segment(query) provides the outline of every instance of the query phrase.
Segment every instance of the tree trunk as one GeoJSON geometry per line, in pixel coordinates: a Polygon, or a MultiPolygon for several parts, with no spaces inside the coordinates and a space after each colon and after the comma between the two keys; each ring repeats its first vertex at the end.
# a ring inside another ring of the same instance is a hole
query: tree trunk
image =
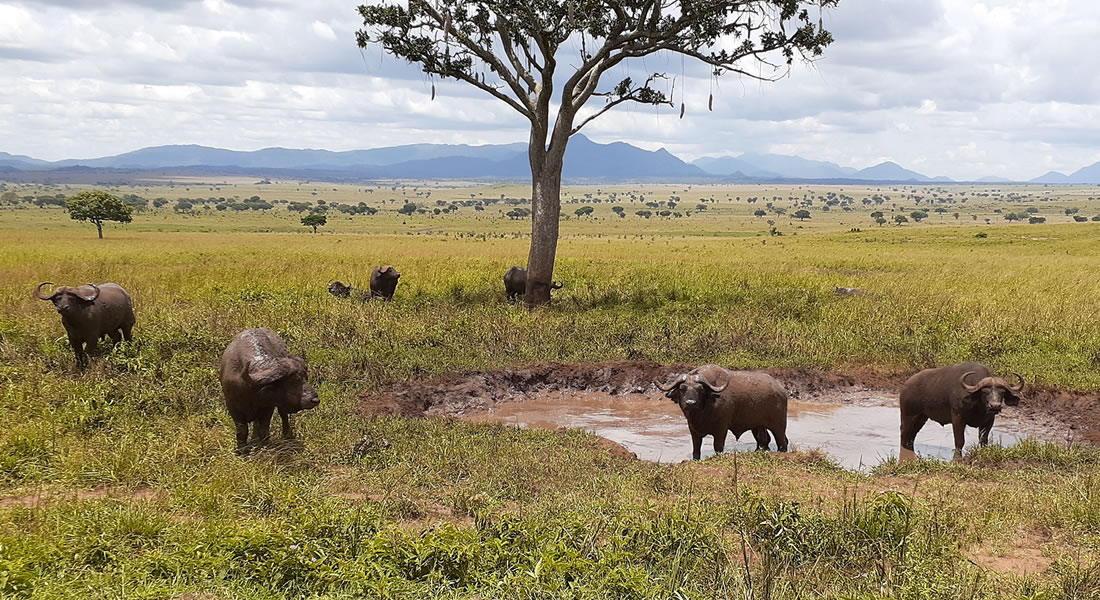
{"type": "Polygon", "coordinates": [[[97,227],[98,235],[98,239],[103,239],[103,237],[102,222],[98,221],[95,222],[95,223],[97,227]]]}
{"type": "Polygon", "coordinates": [[[528,307],[532,307],[549,304],[559,230],[561,176],[563,164],[561,157],[555,152],[543,154],[544,161],[540,168],[532,167],[532,234],[528,262],[527,284],[525,299],[528,307]]]}

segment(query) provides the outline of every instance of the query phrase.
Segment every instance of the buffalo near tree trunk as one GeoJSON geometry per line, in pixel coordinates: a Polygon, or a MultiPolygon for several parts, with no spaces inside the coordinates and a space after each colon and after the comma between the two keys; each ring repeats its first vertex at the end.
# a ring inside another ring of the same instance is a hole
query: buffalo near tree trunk
{"type": "Polygon", "coordinates": [[[1013,373],[1019,380],[1016,385],[1010,385],[1005,379],[994,376],[989,368],[979,363],[970,362],[948,366],[922,370],[908,379],[901,388],[899,400],[901,416],[901,447],[912,452],[916,435],[929,419],[943,425],[950,423],[953,429],[956,456],[961,455],[965,440],[965,427],[978,427],[980,444],[985,447],[996,416],[1004,406],[1015,406],[1019,404],[1019,395],[1025,387],[1025,381],[1019,374],[1013,373]]]}
{"type": "MultiPolygon", "coordinates": [[[[519,297],[526,295],[527,279],[527,269],[514,266],[507,270],[504,276],[504,282],[506,294],[509,300],[514,301],[519,297]]],[[[550,286],[551,290],[563,288],[563,284],[559,282],[552,282],[550,286]]]]}
{"type": "Polygon", "coordinates": [[[702,439],[708,435],[712,436],[715,453],[723,452],[727,433],[732,432],[737,438],[746,431],[751,431],[757,443],[758,450],[767,450],[770,443],[769,430],[775,439],[779,451],[787,452],[789,441],[786,435],[788,395],[782,384],[765,373],[742,371],[730,371],[715,365],[704,365],[686,373],[678,375],[668,383],[656,384],[670,399],[678,404],[686,418],[693,445],[693,459],[700,459],[702,439]]]}
{"type": "Polygon", "coordinates": [[[221,360],[219,373],[225,405],[236,426],[237,453],[244,454],[249,448],[266,444],[269,437],[270,422],[273,412],[277,409],[282,420],[282,435],[285,440],[293,437],[289,419],[290,414],[316,407],[319,403],[318,395],[308,381],[307,364],[304,357],[290,355],[285,342],[276,334],[264,327],[242,331],[228,345],[221,360]],[[252,423],[252,438],[249,442],[249,427],[252,423]]]}
{"type": "Polygon", "coordinates": [[[60,315],[79,366],[88,366],[88,353],[95,353],[99,339],[108,335],[115,344],[122,340],[131,341],[135,317],[131,298],[125,290],[115,283],[89,284],[77,287],[59,287],[50,296],[42,296],[41,289],[53,283],[44,281],[35,288],[35,296],[42,300],[51,301],[60,315]]]}
{"type": "Polygon", "coordinates": [[[369,284],[372,297],[378,297],[387,301],[391,301],[395,292],[396,287],[401,274],[389,265],[376,267],[372,272],[369,284]]]}

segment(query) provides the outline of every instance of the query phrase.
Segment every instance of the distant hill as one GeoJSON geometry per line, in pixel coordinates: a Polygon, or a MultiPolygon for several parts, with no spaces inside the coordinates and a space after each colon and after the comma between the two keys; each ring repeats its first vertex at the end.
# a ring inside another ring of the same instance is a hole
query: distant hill
{"type": "Polygon", "coordinates": [[[982,183],[1011,183],[1014,181],[1003,177],[995,176],[987,176],[975,180],[975,182],[982,183]]]}
{"type": "Polygon", "coordinates": [[[782,179],[839,179],[851,177],[857,169],[840,166],[831,162],[808,160],[800,157],[772,154],[745,153],[739,156],[705,157],[695,160],[693,164],[712,174],[725,176],[737,174],[755,178],[782,179]]]}
{"type": "Polygon", "coordinates": [[[890,160],[877,165],[864,169],[858,171],[850,176],[855,179],[874,181],[907,181],[928,182],[933,179],[919,173],[905,169],[890,160]]]}
{"type": "Polygon", "coordinates": [[[1089,166],[1083,168],[1069,175],[1051,171],[1037,178],[1030,180],[1030,182],[1035,183],[1070,184],[1100,184],[1100,161],[1089,166]]]}
{"type": "Polygon", "coordinates": [[[691,163],[709,174],[724,176],[731,176],[739,174],[748,177],[777,178],[783,176],[778,173],[762,169],[738,158],[729,156],[721,157],[703,157],[695,160],[691,163]]]}

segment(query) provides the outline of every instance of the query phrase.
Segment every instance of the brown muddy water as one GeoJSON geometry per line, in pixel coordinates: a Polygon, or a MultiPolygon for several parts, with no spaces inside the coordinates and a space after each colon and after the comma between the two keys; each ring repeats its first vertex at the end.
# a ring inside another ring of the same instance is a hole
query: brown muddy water
{"type": "MultiPolygon", "coordinates": [[[[467,412],[459,418],[510,424],[523,427],[554,429],[565,427],[582,429],[619,443],[642,459],[659,462],[677,462],[691,458],[691,440],[681,409],[659,393],[633,393],[611,394],[605,392],[567,389],[532,391],[488,407],[485,411],[467,412]]],[[[899,415],[896,396],[884,392],[864,391],[814,395],[813,402],[791,401],[788,410],[788,437],[795,452],[819,448],[847,469],[867,469],[899,453],[899,415]]],[[[1007,408],[998,418],[990,436],[990,443],[1009,446],[1027,438],[1065,443],[1073,440],[1073,431],[1063,423],[1037,420],[1007,408]]],[[[915,447],[917,456],[950,460],[953,454],[953,439],[951,426],[942,426],[930,421],[917,436],[915,447]]],[[[727,439],[726,452],[755,450],[755,441],[747,432],[739,440],[727,439]]],[[[978,429],[966,428],[966,446],[977,444],[978,429]]],[[[703,441],[703,457],[714,455],[711,437],[703,441]]]]}

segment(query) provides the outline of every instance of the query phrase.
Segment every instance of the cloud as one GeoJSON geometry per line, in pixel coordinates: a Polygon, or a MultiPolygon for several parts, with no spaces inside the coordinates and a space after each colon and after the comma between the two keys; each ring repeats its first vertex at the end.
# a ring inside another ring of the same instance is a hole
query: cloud
{"type": "MultiPolygon", "coordinates": [[[[362,26],[352,1],[230,0],[0,0],[0,131],[6,132],[0,150],[48,159],[101,156],[158,144],[197,143],[243,150],[270,146],[348,149],[423,142],[500,143],[527,140],[527,121],[508,107],[466,84],[435,80],[436,101],[429,99],[432,82],[419,68],[385,55],[376,45],[360,52],[353,34],[362,26]]],[[[796,62],[788,76],[772,84],[729,75],[714,81],[703,66],[667,53],[622,65],[604,76],[605,88],[625,77],[663,71],[675,78],[675,107],[622,106],[586,126],[584,133],[601,142],[624,140],[650,149],[665,147],[686,159],[751,151],[794,154],[860,168],[887,158],[929,174],[971,179],[989,174],[1028,179],[1053,168],[1069,172],[1100,159],[1100,81],[1088,56],[1100,54],[1094,23],[1100,22],[1100,3],[1075,0],[846,0],[820,17],[837,40],[814,65],[796,62]],[[677,117],[680,101],[688,108],[683,121],[677,117]]],[[[558,62],[565,68],[576,63],[579,44],[571,39],[558,62]]],[[[584,115],[600,107],[597,98],[584,115]]]]}

